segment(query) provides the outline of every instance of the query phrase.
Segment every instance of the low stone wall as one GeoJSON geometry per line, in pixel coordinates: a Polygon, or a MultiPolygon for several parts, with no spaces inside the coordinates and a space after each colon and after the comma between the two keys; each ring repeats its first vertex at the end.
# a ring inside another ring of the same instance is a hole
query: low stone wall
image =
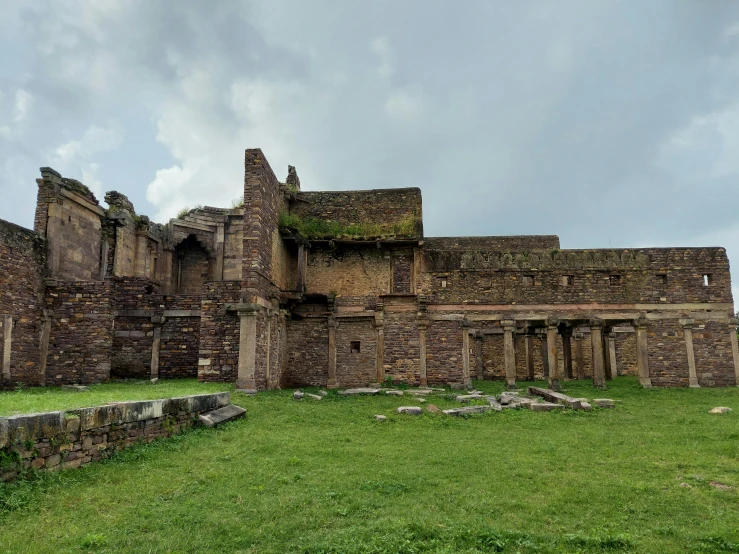
{"type": "Polygon", "coordinates": [[[20,415],[0,418],[0,481],[11,481],[33,470],[46,471],[74,468],[108,457],[114,452],[138,443],[148,443],[158,438],[173,435],[196,424],[200,415],[230,404],[230,393],[224,392],[156,400],[112,403],[94,407],[44,413],[20,415]]]}

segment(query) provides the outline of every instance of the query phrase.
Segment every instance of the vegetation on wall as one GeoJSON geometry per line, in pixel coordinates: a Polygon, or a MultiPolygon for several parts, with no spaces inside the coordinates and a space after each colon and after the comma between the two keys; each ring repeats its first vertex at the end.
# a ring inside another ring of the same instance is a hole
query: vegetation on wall
{"type": "Polygon", "coordinates": [[[177,214],[176,219],[183,219],[193,211],[200,209],[202,209],[203,205],[197,205],[191,208],[186,206],[179,210],[177,214]]]}
{"type": "Polygon", "coordinates": [[[359,222],[348,224],[311,217],[303,218],[295,214],[284,211],[279,215],[279,226],[282,230],[292,233],[296,233],[308,239],[318,240],[323,239],[363,239],[368,240],[392,237],[414,237],[418,235],[416,218],[411,216],[396,222],[379,224],[375,223],[359,222]]]}

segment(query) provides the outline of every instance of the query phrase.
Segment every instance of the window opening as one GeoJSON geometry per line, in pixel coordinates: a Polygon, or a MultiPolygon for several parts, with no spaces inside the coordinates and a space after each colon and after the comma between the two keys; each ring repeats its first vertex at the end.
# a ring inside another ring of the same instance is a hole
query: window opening
{"type": "Polygon", "coordinates": [[[361,348],[360,341],[350,341],[350,353],[355,354],[361,353],[360,352],[361,348]]]}

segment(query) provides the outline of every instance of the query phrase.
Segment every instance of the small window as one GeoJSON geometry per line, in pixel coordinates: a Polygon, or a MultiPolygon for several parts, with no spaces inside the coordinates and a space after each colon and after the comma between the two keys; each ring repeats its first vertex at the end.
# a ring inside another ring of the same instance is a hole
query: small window
{"type": "Polygon", "coordinates": [[[447,278],[445,277],[441,277],[437,278],[437,284],[439,288],[446,288],[447,286],[447,278]]]}
{"type": "Polygon", "coordinates": [[[611,286],[617,286],[622,284],[623,283],[623,279],[622,275],[610,275],[609,278],[609,282],[611,286]]]}
{"type": "Polygon", "coordinates": [[[350,353],[355,354],[356,354],[360,353],[360,349],[361,345],[360,346],[360,341],[350,341],[350,353]]]}
{"type": "Polygon", "coordinates": [[[668,285],[667,284],[667,275],[665,274],[658,274],[656,275],[657,281],[657,283],[662,286],[668,285]]]}
{"type": "Polygon", "coordinates": [[[565,275],[561,276],[560,281],[562,286],[572,286],[574,283],[574,275],[565,275]]]}
{"type": "Polygon", "coordinates": [[[524,275],[523,278],[523,285],[526,286],[533,286],[534,284],[534,276],[532,275],[524,275]]]}
{"type": "Polygon", "coordinates": [[[713,284],[713,279],[712,274],[704,274],[703,277],[703,285],[705,286],[709,286],[713,284]]]}

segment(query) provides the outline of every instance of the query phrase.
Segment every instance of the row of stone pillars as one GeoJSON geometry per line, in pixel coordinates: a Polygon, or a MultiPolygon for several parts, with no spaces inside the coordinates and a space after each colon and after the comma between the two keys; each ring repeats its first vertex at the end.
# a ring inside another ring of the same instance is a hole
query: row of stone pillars
{"type": "MultiPolygon", "coordinates": [[[[572,327],[564,327],[560,334],[560,322],[556,319],[548,319],[545,334],[542,338],[542,357],[550,389],[557,390],[561,389],[560,381],[557,344],[557,335],[562,334],[564,379],[584,379],[584,334],[580,332],[573,333],[572,327]],[[575,354],[573,359],[571,338],[575,338],[575,354]]],[[[615,340],[610,335],[610,328],[604,325],[602,320],[595,319],[589,321],[590,343],[592,350],[593,376],[593,385],[597,388],[605,388],[607,380],[611,379],[617,375],[615,340]]],[[[516,364],[514,342],[514,335],[516,331],[516,320],[501,320],[504,342],[504,363],[506,384],[509,389],[516,389],[516,364]]],[[[646,332],[646,320],[641,319],[636,322],[637,346],[637,359],[640,383],[646,387],[652,387],[648,370],[646,332]]],[[[528,380],[534,380],[534,358],[533,337],[528,330],[525,339],[525,351],[528,380]]],[[[464,372],[466,384],[470,384],[469,371],[469,322],[463,322],[464,341],[463,360],[464,372]]],[[[483,379],[482,350],[481,336],[476,342],[477,378],[483,379]]]]}

